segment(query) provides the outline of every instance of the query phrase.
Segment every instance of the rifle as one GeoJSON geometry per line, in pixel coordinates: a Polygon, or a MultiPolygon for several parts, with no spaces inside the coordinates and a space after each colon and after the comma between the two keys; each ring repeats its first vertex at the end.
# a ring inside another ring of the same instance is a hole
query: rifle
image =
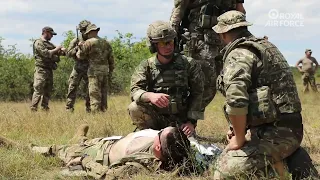
{"type": "Polygon", "coordinates": [[[78,28],[76,25],[76,44],[80,43],[79,42],[78,28]]]}
{"type": "Polygon", "coordinates": [[[177,53],[183,52],[184,48],[183,50],[183,46],[187,41],[187,40],[184,34],[185,34],[190,23],[188,16],[188,13],[189,15],[191,9],[189,8],[188,8],[185,13],[183,17],[180,25],[176,28],[177,32],[177,36],[176,49],[175,47],[177,53]]]}

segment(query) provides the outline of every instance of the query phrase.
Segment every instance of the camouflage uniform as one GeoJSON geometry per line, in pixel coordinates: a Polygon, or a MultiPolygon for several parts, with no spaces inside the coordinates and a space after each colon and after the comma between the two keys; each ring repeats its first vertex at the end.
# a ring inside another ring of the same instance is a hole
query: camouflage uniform
{"type": "Polygon", "coordinates": [[[186,32],[187,40],[185,48],[186,55],[195,59],[201,64],[201,68],[204,74],[205,78],[203,98],[202,111],[204,111],[206,106],[212,101],[216,93],[216,82],[219,69],[221,69],[221,65],[214,59],[219,55],[219,51],[222,45],[219,35],[214,32],[211,28],[216,24],[216,20],[217,16],[229,10],[236,8],[236,3],[243,3],[243,1],[235,0],[212,1],[200,0],[174,0],[174,8],[171,15],[170,21],[173,26],[181,37],[183,33],[181,30],[183,28],[188,28],[188,35],[186,32]]]}
{"type": "MultiPolygon", "coordinates": [[[[42,96],[41,108],[45,110],[49,110],[49,101],[53,87],[53,72],[57,67],[56,63],[60,61],[59,55],[63,55],[61,51],[55,54],[51,50],[55,49],[55,45],[41,37],[33,42],[33,51],[35,60],[34,81],[33,88],[34,86],[34,92],[32,97],[31,110],[36,111],[42,96]]],[[[56,35],[52,28],[48,27],[44,27],[43,31],[47,29],[52,31],[53,35],[56,35]]]]}
{"type": "MultiPolygon", "coordinates": [[[[307,58],[309,57],[304,57],[298,61],[299,65],[301,62],[302,66],[302,69],[303,73],[302,77],[303,85],[304,87],[303,92],[308,92],[309,90],[309,83],[311,87],[311,88],[314,92],[318,92],[314,75],[315,74],[315,70],[313,64],[316,64],[316,69],[318,65],[319,67],[317,60],[313,57],[307,58]]],[[[304,52],[312,52],[311,49],[308,49],[304,52]]]]}
{"type": "MultiPolygon", "coordinates": [[[[83,33],[78,39],[76,38],[71,41],[67,50],[67,53],[68,57],[75,59],[75,64],[69,78],[69,85],[67,97],[66,109],[69,110],[73,111],[77,93],[78,88],[80,84],[81,80],[83,80],[86,93],[85,101],[86,111],[90,113],[90,100],[88,90],[88,78],[87,73],[89,65],[89,64],[88,60],[84,60],[78,61],[76,55],[76,54],[78,47],[78,42],[82,42],[86,40],[87,39],[83,37],[83,33]]],[[[92,24],[88,21],[85,20],[80,22],[78,29],[83,28],[81,29],[85,29],[89,24],[92,24]]]]}
{"type": "Polygon", "coordinates": [[[201,112],[201,106],[203,90],[203,81],[200,66],[191,58],[178,54],[172,53],[167,59],[171,61],[166,64],[162,64],[157,58],[159,53],[155,43],[172,41],[176,37],[176,33],[169,23],[161,21],[156,21],[149,25],[147,32],[148,39],[147,43],[152,53],[156,53],[156,56],[152,57],[147,60],[142,61],[133,74],[131,80],[131,100],[133,101],[128,108],[129,113],[134,124],[140,129],[145,129],[149,128],[156,129],[161,129],[168,126],[173,126],[191,121],[194,125],[198,119],[203,119],[203,112],[201,112]],[[169,95],[169,105],[164,108],[160,108],[145,99],[143,94],[147,92],[162,93],[169,95]]]}
{"type": "MultiPolygon", "coordinates": [[[[108,75],[112,74],[114,67],[114,60],[113,55],[112,48],[108,41],[102,38],[98,37],[93,37],[86,40],[84,44],[80,46],[76,56],[81,60],[88,59],[89,63],[88,73],[89,85],[90,107],[93,112],[99,111],[103,112],[107,110],[107,97],[108,79],[108,75]]],[[[91,24],[87,27],[87,31],[83,34],[88,34],[92,30],[99,30],[101,29],[95,26],[97,25],[91,24]]]]}
{"type": "Polygon", "coordinates": [[[131,98],[133,101],[128,107],[131,118],[136,126],[141,129],[151,128],[154,129],[161,129],[171,125],[173,126],[177,123],[180,124],[184,123],[188,120],[190,120],[194,123],[199,119],[203,119],[203,112],[201,112],[201,101],[203,89],[203,82],[199,65],[192,59],[179,54],[175,54],[172,63],[165,65],[161,65],[157,58],[153,57],[147,60],[142,61],[132,76],[131,83],[131,98]],[[141,97],[144,92],[164,93],[170,95],[170,105],[166,108],[158,108],[150,103],[145,102],[141,97]]]}
{"type": "Polygon", "coordinates": [[[33,145],[30,149],[34,152],[40,153],[44,155],[51,155],[59,157],[66,165],[71,160],[77,157],[84,157],[81,161],[82,167],[74,168],[77,170],[82,170],[86,171],[87,175],[91,176],[97,179],[106,178],[106,179],[113,178],[123,178],[130,173],[137,173],[135,172],[131,172],[127,169],[136,164],[140,163],[139,168],[144,165],[148,168],[142,168],[138,171],[145,170],[156,171],[160,166],[160,160],[156,158],[153,152],[153,142],[159,131],[148,129],[137,132],[131,133],[124,137],[117,137],[97,138],[86,140],[83,142],[77,144],[63,145],[54,145],[47,147],[42,147],[33,145]]]}
{"type": "MultiPolygon", "coordinates": [[[[227,116],[232,115],[238,116],[247,115],[247,123],[252,139],[248,141],[238,150],[223,151],[216,164],[215,178],[219,179],[223,177],[228,178],[245,173],[252,173],[256,170],[264,170],[266,164],[271,165],[284,159],[292,154],[300,145],[303,136],[301,112],[301,105],[297,90],[290,67],[278,48],[268,41],[254,37],[249,31],[243,30],[236,39],[228,44],[224,49],[224,57],[223,80],[226,99],[225,112],[227,116]]],[[[230,11],[218,17],[218,23],[213,29],[218,33],[225,33],[234,28],[252,25],[245,20],[245,15],[238,11],[230,11]]]]}

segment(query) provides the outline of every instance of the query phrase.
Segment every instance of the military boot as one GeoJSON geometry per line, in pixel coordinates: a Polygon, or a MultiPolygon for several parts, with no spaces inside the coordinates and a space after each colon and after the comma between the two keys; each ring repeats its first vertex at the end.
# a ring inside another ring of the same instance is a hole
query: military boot
{"type": "Polygon", "coordinates": [[[20,145],[18,143],[11,140],[7,138],[0,136],[0,147],[3,146],[9,148],[14,147],[18,148],[16,147],[20,147],[20,145]]]}
{"type": "Polygon", "coordinates": [[[79,126],[77,130],[77,131],[73,137],[69,142],[71,144],[75,144],[82,143],[88,139],[86,136],[87,136],[87,131],[88,133],[89,128],[88,124],[83,124],[79,126]]]}

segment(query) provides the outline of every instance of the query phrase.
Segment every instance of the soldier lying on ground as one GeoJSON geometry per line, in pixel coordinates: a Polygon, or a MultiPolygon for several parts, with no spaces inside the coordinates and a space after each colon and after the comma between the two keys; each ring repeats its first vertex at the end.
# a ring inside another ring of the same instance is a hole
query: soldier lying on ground
{"type": "MultiPolygon", "coordinates": [[[[107,179],[118,178],[123,178],[127,175],[131,175],[142,171],[150,173],[159,170],[169,170],[182,162],[184,158],[188,155],[187,151],[190,147],[190,143],[187,138],[178,128],[168,127],[160,131],[148,129],[131,133],[124,137],[118,136],[103,138],[95,138],[89,140],[86,136],[89,127],[86,125],[82,125],[79,129],[72,141],[77,141],[77,144],[63,145],[54,145],[46,147],[42,147],[34,145],[29,146],[32,152],[40,153],[47,156],[57,156],[63,161],[68,169],[68,175],[79,175],[90,176],[99,179],[103,178],[107,179]]],[[[0,146],[11,147],[25,148],[27,147],[6,138],[0,136],[0,146]]]]}
{"type": "MultiPolygon", "coordinates": [[[[105,138],[97,138],[88,140],[86,136],[88,129],[88,125],[81,125],[71,142],[79,142],[81,143],[71,145],[59,146],[54,145],[49,147],[42,147],[31,145],[31,151],[49,156],[50,155],[57,156],[63,160],[66,164],[67,169],[62,171],[63,175],[72,176],[91,176],[98,179],[104,178],[108,179],[117,178],[124,178],[129,175],[140,172],[148,173],[157,171],[162,169],[167,170],[172,170],[172,166],[166,166],[170,163],[163,158],[160,162],[159,157],[167,157],[170,152],[171,162],[178,166],[183,162],[184,166],[180,166],[175,172],[186,175],[191,172],[201,175],[208,170],[210,164],[213,164],[223,150],[213,144],[206,144],[200,143],[191,136],[187,142],[186,137],[183,133],[179,133],[178,128],[169,127],[159,131],[148,129],[132,133],[124,137],[116,136],[105,138]],[[177,146],[168,147],[176,141],[180,143],[175,143],[177,146]],[[188,154],[188,158],[185,158],[188,154]]],[[[316,169],[313,164],[309,155],[305,149],[301,147],[285,160],[289,173],[292,173],[292,179],[300,179],[310,177],[314,179],[320,178],[316,169]]],[[[0,146],[10,147],[27,148],[27,147],[6,138],[0,136],[0,146]]],[[[250,140],[250,134],[247,134],[247,139],[250,140]]],[[[273,174],[270,171],[269,175],[273,174]]]]}

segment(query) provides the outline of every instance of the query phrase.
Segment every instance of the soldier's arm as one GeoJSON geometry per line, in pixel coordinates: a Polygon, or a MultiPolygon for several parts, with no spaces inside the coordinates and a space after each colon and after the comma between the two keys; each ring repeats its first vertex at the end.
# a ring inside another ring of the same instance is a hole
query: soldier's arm
{"type": "Polygon", "coordinates": [[[245,14],[246,14],[246,11],[243,5],[244,1],[245,0],[237,0],[236,9],[236,10],[241,12],[245,14]]]}
{"type": "Polygon", "coordinates": [[[296,66],[300,73],[301,71],[302,73],[302,70],[300,66],[301,62],[302,64],[302,59],[301,59],[297,61],[296,66]]]}
{"type": "Polygon", "coordinates": [[[76,54],[76,57],[80,60],[86,59],[88,56],[91,50],[92,46],[92,42],[88,40],[86,40],[83,44],[79,45],[79,48],[76,54]]]}
{"type": "Polygon", "coordinates": [[[204,83],[203,79],[204,79],[201,69],[200,64],[196,63],[193,59],[189,59],[190,64],[189,71],[189,80],[188,78],[190,89],[190,93],[188,101],[189,106],[188,109],[187,115],[188,119],[192,121],[196,121],[200,119],[204,119],[204,114],[205,113],[201,112],[202,107],[202,99],[204,88],[204,83]]]}
{"type": "Polygon", "coordinates": [[[224,70],[224,78],[226,97],[226,112],[231,122],[235,136],[236,142],[238,145],[237,149],[241,147],[245,141],[247,114],[248,114],[249,98],[248,90],[251,85],[251,75],[253,64],[259,60],[257,56],[253,53],[247,49],[238,48],[230,52],[225,61],[224,70]]]}
{"type": "Polygon", "coordinates": [[[75,37],[70,43],[66,52],[66,54],[68,57],[76,59],[76,55],[78,48],[76,42],[77,44],[77,40],[75,37]]]}
{"type": "Polygon", "coordinates": [[[318,69],[319,65],[318,61],[314,58],[312,58],[315,65],[316,65],[315,68],[315,74],[317,70],[318,69]]]}
{"type": "Polygon", "coordinates": [[[50,50],[46,48],[42,41],[38,40],[37,40],[34,45],[34,47],[37,53],[39,53],[39,55],[46,58],[50,58],[62,48],[59,46],[52,50],[50,50]]]}
{"type": "Polygon", "coordinates": [[[188,6],[190,2],[190,0],[174,0],[174,7],[171,14],[170,21],[171,25],[177,30],[177,28],[180,24],[186,11],[188,6]]]}
{"type": "Polygon", "coordinates": [[[144,97],[143,99],[143,94],[147,92],[147,83],[148,85],[147,76],[147,60],[143,60],[138,67],[136,67],[135,71],[132,76],[131,79],[131,84],[130,88],[131,92],[131,100],[139,102],[140,101],[145,101],[144,97]]]}
{"type": "Polygon", "coordinates": [[[108,171],[109,167],[96,162],[91,156],[86,156],[81,160],[81,164],[89,176],[94,177],[96,179],[100,179],[106,176],[106,175],[108,171]]]}
{"type": "Polygon", "coordinates": [[[115,63],[113,54],[113,50],[110,44],[108,42],[108,46],[106,47],[108,47],[109,55],[108,59],[109,69],[109,74],[113,74],[112,73],[115,67],[115,63]]]}

